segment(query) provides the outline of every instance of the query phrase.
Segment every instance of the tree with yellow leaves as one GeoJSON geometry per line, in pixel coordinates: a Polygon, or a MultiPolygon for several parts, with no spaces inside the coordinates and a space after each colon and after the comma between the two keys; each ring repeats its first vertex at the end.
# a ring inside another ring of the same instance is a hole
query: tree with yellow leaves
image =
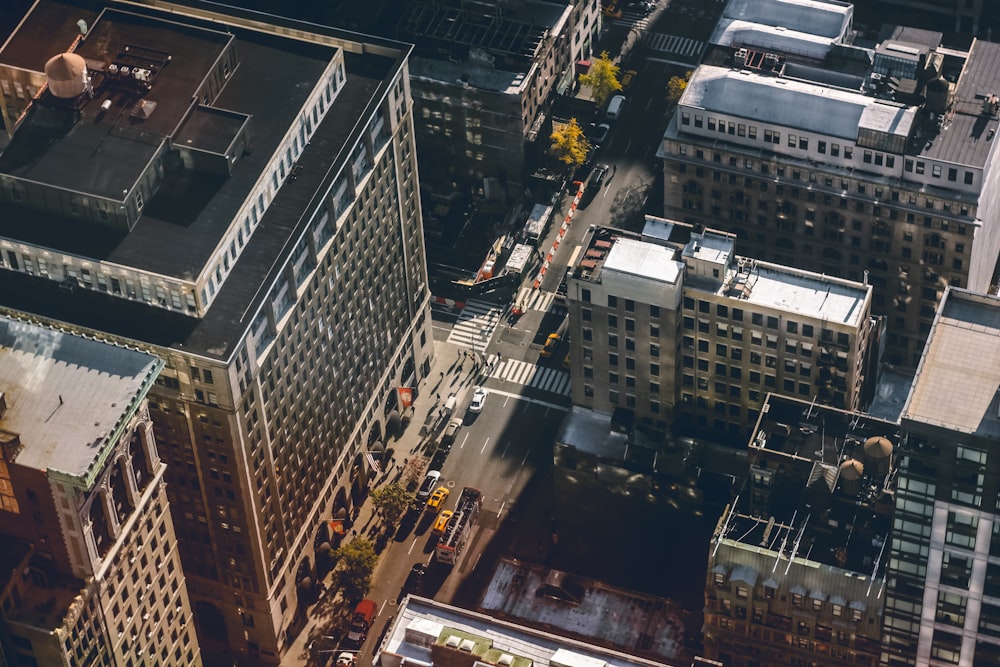
{"type": "Polygon", "coordinates": [[[679,101],[686,87],[692,73],[688,71],[683,78],[678,76],[674,76],[669,79],[667,89],[667,101],[670,108],[674,107],[679,101]]]}
{"type": "Polygon", "coordinates": [[[588,72],[579,76],[579,83],[591,89],[591,95],[595,104],[599,109],[604,107],[613,93],[623,89],[618,77],[620,69],[611,59],[607,51],[603,51],[597,59],[592,62],[588,72]]]}
{"type": "Polygon", "coordinates": [[[584,164],[590,149],[590,144],[575,117],[560,127],[555,128],[551,135],[552,143],[551,147],[553,152],[561,162],[574,169],[584,164]]]}

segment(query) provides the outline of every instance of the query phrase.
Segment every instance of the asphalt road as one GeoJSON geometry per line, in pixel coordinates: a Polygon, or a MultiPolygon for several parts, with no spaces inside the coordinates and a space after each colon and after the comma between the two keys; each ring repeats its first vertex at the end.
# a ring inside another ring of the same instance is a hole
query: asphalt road
{"type": "MultiPolygon", "coordinates": [[[[441,470],[441,483],[452,491],[442,508],[453,509],[464,486],[479,488],[483,495],[483,503],[476,529],[455,566],[438,564],[432,557],[436,540],[430,529],[435,516],[425,511],[412,530],[397,534],[380,556],[379,575],[368,595],[379,607],[378,619],[365,645],[364,654],[369,655],[385,627],[391,622],[404,583],[413,564],[421,562],[429,565],[419,594],[445,602],[451,602],[463,579],[473,570],[501,524],[518,505],[525,487],[540,466],[547,466],[551,460],[551,445],[566,408],[492,387],[481,414],[465,413],[464,423],[441,470]]],[[[458,393],[460,401],[456,415],[462,414],[471,396],[471,383],[465,383],[458,393]]],[[[490,380],[485,386],[498,383],[490,380]]]]}

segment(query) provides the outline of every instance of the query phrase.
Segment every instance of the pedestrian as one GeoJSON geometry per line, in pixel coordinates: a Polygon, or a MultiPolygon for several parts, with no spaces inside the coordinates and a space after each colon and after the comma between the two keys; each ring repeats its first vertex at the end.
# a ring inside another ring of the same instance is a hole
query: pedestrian
{"type": "Polygon", "coordinates": [[[436,402],[440,402],[440,393],[437,393],[436,396],[436,402]]]}
{"type": "Polygon", "coordinates": [[[445,375],[446,374],[442,371],[441,370],[440,375],[441,379],[443,380],[445,375]]]}

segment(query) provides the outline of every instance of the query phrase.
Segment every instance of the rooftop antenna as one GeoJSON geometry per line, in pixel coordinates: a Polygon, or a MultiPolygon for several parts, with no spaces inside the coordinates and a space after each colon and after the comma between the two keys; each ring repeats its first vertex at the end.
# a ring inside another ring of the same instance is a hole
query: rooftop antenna
{"type": "Polygon", "coordinates": [[[888,534],[884,535],[878,558],[875,561],[871,577],[867,591],[867,595],[870,595],[872,586],[874,582],[881,559],[884,553],[886,543],[888,542],[888,534]]]}
{"type": "Polygon", "coordinates": [[[812,418],[813,410],[815,406],[818,395],[814,395],[814,396],[805,415],[805,420],[808,420],[812,418]]]}
{"type": "Polygon", "coordinates": [[[785,574],[787,575],[800,546],[800,542],[807,524],[811,515],[807,515],[807,517],[802,525],[796,538],[792,552],[785,570],[785,574]]]}

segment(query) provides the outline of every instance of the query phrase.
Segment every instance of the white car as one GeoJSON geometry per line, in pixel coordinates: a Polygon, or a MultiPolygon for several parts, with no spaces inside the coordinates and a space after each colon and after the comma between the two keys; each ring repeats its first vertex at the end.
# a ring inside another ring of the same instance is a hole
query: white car
{"type": "Polygon", "coordinates": [[[475,413],[479,413],[482,411],[488,392],[485,388],[476,386],[474,390],[472,400],[469,407],[469,411],[475,413]]]}

